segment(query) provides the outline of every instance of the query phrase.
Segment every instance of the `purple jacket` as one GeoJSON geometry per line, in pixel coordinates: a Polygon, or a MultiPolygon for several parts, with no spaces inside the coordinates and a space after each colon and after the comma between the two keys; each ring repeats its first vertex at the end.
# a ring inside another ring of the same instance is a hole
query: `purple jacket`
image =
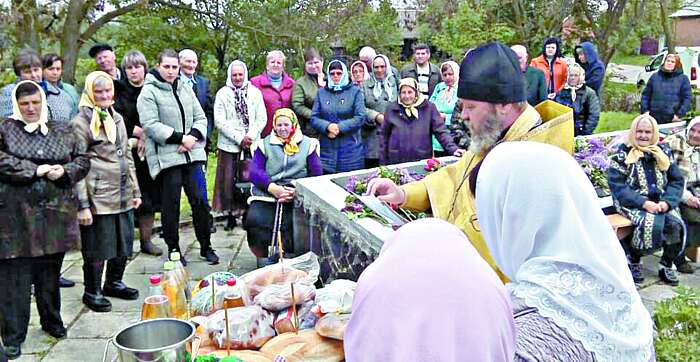
{"type": "Polygon", "coordinates": [[[295,81],[289,77],[287,73],[283,73],[282,83],[279,89],[274,88],[265,71],[263,73],[250,79],[251,83],[262,92],[263,98],[267,113],[267,124],[261,134],[261,139],[269,135],[272,129],[272,122],[275,111],[281,108],[290,108],[293,89],[294,89],[295,81]]]}
{"type": "Polygon", "coordinates": [[[433,157],[432,136],[434,134],[445,150],[450,154],[454,153],[458,148],[453,141],[448,130],[435,105],[426,99],[418,108],[418,119],[409,119],[406,115],[403,107],[397,102],[390,104],[384,112],[384,122],[381,127],[382,139],[380,143],[380,164],[385,165],[417,161],[433,157]]]}

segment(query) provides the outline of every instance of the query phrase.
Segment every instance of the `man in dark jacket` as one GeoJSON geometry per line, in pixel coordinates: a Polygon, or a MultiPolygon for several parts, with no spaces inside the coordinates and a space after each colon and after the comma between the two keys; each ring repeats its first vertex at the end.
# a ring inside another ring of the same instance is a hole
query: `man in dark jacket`
{"type": "Polygon", "coordinates": [[[414,62],[405,65],[401,71],[401,78],[413,78],[418,82],[419,90],[424,95],[429,98],[431,96],[436,85],[442,81],[441,73],[437,66],[429,62],[431,54],[428,45],[423,43],[419,43],[414,48],[414,62]]]}
{"type": "Polygon", "coordinates": [[[595,91],[596,95],[600,97],[600,89],[603,83],[605,75],[605,66],[601,60],[600,60],[593,44],[589,42],[583,42],[575,48],[574,56],[576,63],[582,66],[585,71],[586,77],[585,85],[595,91]]]}
{"type": "Polygon", "coordinates": [[[546,99],[547,95],[546,82],[544,73],[538,69],[528,65],[528,56],[527,49],[522,45],[512,45],[511,48],[516,54],[519,60],[521,69],[525,75],[526,87],[526,95],[529,104],[535,106],[546,99]]]}

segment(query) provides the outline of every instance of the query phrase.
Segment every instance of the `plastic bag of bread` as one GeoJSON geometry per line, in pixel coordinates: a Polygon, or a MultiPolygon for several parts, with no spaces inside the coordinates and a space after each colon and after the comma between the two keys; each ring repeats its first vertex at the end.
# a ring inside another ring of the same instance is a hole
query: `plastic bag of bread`
{"type": "Polygon", "coordinates": [[[258,349],[271,338],[275,336],[275,331],[273,327],[273,315],[258,306],[248,306],[228,309],[229,333],[228,339],[226,334],[225,311],[223,310],[218,311],[208,317],[207,322],[206,329],[217,348],[224,349],[228,347],[238,350],[253,349],[258,349]]]}
{"type": "MultiPolygon", "coordinates": [[[[273,284],[267,286],[258,294],[254,297],[254,304],[259,305],[267,310],[276,312],[286,309],[292,305],[292,296],[290,284],[273,284]]],[[[316,290],[315,286],[307,281],[303,281],[294,284],[294,293],[296,304],[301,304],[313,299],[316,294],[316,290]]]]}
{"type": "Polygon", "coordinates": [[[352,310],[352,305],[356,286],[356,282],[348,280],[339,279],[334,281],[317,291],[315,300],[322,313],[350,313],[352,310]]]}
{"type": "Polygon", "coordinates": [[[315,326],[315,330],[318,334],[322,336],[339,340],[343,340],[346,327],[350,318],[351,314],[339,314],[331,313],[325,315],[319,319],[315,326]]]}
{"type": "Polygon", "coordinates": [[[318,278],[320,267],[317,256],[313,253],[309,252],[298,257],[290,259],[285,259],[283,264],[279,263],[273,264],[247,273],[241,277],[247,286],[250,298],[253,298],[269,285],[276,284],[287,284],[305,281],[309,284],[314,284],[318,278]]]}
{"type": "Polygon", "coordinates": [[[309,301],[297,307],[297,315],[299,326],[295,329],[294,325],[295,321],[293,319],[293,308],[291,307],[279,312],[275,317],[274,323],[274,327],[277,333],[281,334],[289,332],[294,332],[297,330],[314,328],[316,320],[318,319],[312,310],[314,305],[313,301],[309,301]]]}
{"type": "Polygon", "coordinates": [[[192,296],[190,304],[190,311],[193,316],[207,316],[215,311],[223,308],[224,297],[227,290],[227,281],[232,278],[237,281],[236,286],[240,293],[246,306],[252,304],[248,295],[247,288],[243,280],[238,278],[233,274],[226,272],[216,272],[207,276],[194,285],[192,296]],[[214,301],[212,297],[212,290],[216,293],[214,301]],[[215,285],[212,289],[212,278],[213,277],[215,285]]]}
{"type": "Polygon", "coordinates": [[[344,360],[344,355],[343,342],[319,336],[314,330],[305,330],[298,333],[285,333],[274,338],[269,341],[259,351],[278,360],[283,360],[287,362],[339,362],[344,360]]]}

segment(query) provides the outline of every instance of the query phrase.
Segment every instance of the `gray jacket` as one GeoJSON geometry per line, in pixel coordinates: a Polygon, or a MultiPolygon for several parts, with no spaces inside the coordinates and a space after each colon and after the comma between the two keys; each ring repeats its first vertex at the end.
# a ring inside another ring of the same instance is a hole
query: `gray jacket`
{"type": "Polygon", "coordinates": [[[205,162],[207,157],[203,146],[207,136],[207,118],[192,89],[185,84],[177,80],[171,85],[152,73],[148,73],[143,88],[138,98],[137,105],[140,120],[146,136],[146,156],[151,177],[155,178],[163,169],[198,161],[205,162]],[[193,130],[197,130],[201,138],[195,145],[191,151],[181,153],[177,152],[180,143],[172,143],[172,136],[192,134],[197,135],[193,130]]]}
{"type": "Polygon", "coordinates": [[[374,96],[374,88],[379,86],[376,81],[372,77],[362,83],[362,89],[364,94],[366,114],[366,120],[362,132],[365,149],[365,158],[370,159],[378,159],[380,150],[379,143],[381,139],[380,125],[376,123],[376,118],[379,114],[383,114],[388,105],[397,101],[398,93],[398,79],[393,75],[388,79],[393,88],[391,98],[384,89],[379,98],[374,96]]]}

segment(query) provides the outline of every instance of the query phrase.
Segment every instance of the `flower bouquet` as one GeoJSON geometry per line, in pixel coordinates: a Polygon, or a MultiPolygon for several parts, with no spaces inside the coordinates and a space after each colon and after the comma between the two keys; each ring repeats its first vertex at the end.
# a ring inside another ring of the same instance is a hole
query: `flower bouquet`
{"type": "Polygon", "coordinates": [[[595,188],[599,197],[610,196],[610,189],[608,183],[608,175],[607,171],[610,166],[610,157],[615,151],[617,147],[622,140],[620,137],[615,138],[611,137],[603,137],[599,138],[575,138],[575,148],[574,157],[584,171],[595,188]]]}

